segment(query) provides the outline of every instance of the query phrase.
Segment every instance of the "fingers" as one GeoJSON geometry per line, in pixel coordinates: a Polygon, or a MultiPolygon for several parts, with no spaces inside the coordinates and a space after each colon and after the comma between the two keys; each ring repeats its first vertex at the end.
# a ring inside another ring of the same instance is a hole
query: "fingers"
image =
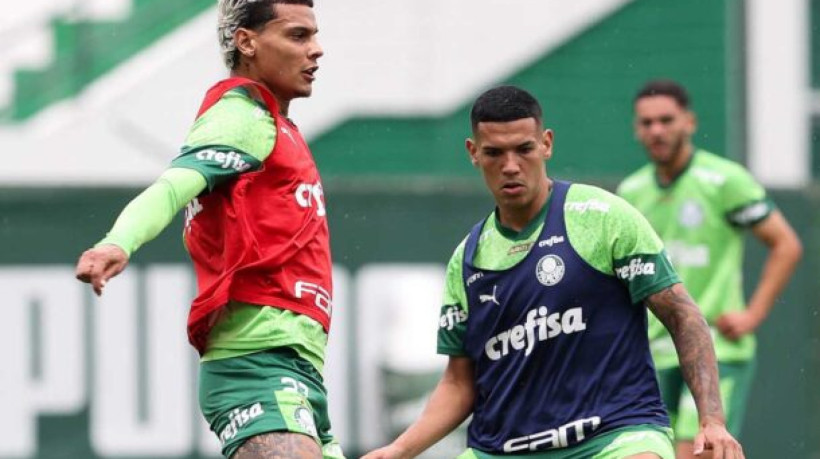
{"type": "Polygon", "coordinates": [[[744,459],[744,454],[741,446],[739,442],[723,429],[718,430],[707,428],[705,432],[701,430],[695,438],[693,445],[693,452],[695,456],[699,456],[703,455],[704,450],[711,450],[710,458],[715,459],[744,459]]]}
{"type": "Polygon", "coordinates": [[[702,432],[697,434],[694,440],[693,445],[693,451],[694,455],[698,456],[702,454],[704,450],[705,442],[705,438],[702,432]]]}
{"type": "Polygon", "coordinates": [[[726,456],[724,454],[724,447],[722,443],[721,442],[717,442],[712,444],[712,459],[726,459],[726,456]]]}
{"type": "Polygon", "coordinates": [[[95,294],[100,296],[108,280],[121,272],[127,264],[128,259],[124,251],[118,247],[114,246],[102,246],[85,251],[81,256],[77,264],[75,275],[78,280],[86,283],[90,283],[95,294]]]}

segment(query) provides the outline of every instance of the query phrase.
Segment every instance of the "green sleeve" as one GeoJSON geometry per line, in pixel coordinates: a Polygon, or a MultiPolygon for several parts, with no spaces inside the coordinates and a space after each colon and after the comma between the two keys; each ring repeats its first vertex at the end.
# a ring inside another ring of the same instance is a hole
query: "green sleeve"
{"type": "Polygon", "coordinates": [[[612,250],[613,270],[616,277],[627,286],[633,303],[642,303],[646,297],[674,284],[681,282],[673,267],[660,239],[644,216],[632,206],[622,201],[622,204],[616,207],[620,216],[610,229],[615,233],[610,237],[613,242],[612,250]]]}
{"type": "Polygon", "coordinates": [[[644,216],[625,200],[597,187],[575,183],[569,190],[565,206],[565,219],[570,242],[578,254],[589,264],[600,272],[617,277],[628,289],[633,303],[640,303],[649,295],[680,281],[663,248],[663,244],[644,216]]]}
{"type": "Polygon", "coordinates": [[[220,184],[231,180],[243,173],[258,170],[275,147],[276,133],[275,122],[266,108],[249,96],[247,92],[240,88],[227,93],[215,104],[196,120],[187,137],[179,155],[172,163],[172,167],[192,169],[200,173],[206,180],[209,192],[220,184]]]}
{"type": "Polygon", "coordinates": [[[775,208],[773,202],[767,197],[765,189],[752,177],[750,173],[739,165],[734,164],[726,176],[726,181],[721,188],[721,201],[727,221],[732,225],[738,227],[750,227],[760,222],[770,215],[775,208]]]}
{"type": "Polygon", "coordinates": [[[106,237],[97,244],[114,244],[123,249],[130,257],[140,246],[156,237],[172,220],[175,215],[189,202],[203,191],[207,185],[205,179],[200,173],[189,169],[172,168],[165,171],[158,180],[130,202],[122,211],[106,237]]]}
{"type": "Polygon", "coordinates": [[[456,249],[447,266],[445,284],[444,299],[439,322],[437,353],[441,354],[458,356],[465,355],[463,344],[464,336],[466,332],[466,323],[468,316],[468,309],[465,290],[462,275],[463,270],[464,240],[456,249]]]}

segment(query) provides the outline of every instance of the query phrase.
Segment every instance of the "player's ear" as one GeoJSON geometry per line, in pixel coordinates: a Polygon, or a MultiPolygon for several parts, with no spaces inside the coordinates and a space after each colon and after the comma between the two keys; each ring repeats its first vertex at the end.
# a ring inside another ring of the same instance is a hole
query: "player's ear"
{"type": "Polygon", "coordinates": [[[693,111],[687,110],[686,114],[687,120],[687,134],[692,135],[697,131],[697,127],[698,123],[696,114],[693,111]]]}
{"type": "Polygon", "coordinates": [[[250,58],[254,57],[256,50],[256,34],[254,31],[239,27],[234,34],[234,42],[239,53],[244,56],[250,58]]]}
{"type": "Polygon", "coordinates": [[[472,138],[467,138],[465,141],[465,146],[467,150],[471,162],[473,166],[477,167],[478,165],[477,152],[478,148],[475,142],[472,138]]]}
{"type": "Polygon", "coordinates": [[[542,142],[545,147],[545,151],[544,158],[546,160],[550,159],[553,153],[554,135],[553,131],[550,129],[545,129],[542,134],[542,142]]]}

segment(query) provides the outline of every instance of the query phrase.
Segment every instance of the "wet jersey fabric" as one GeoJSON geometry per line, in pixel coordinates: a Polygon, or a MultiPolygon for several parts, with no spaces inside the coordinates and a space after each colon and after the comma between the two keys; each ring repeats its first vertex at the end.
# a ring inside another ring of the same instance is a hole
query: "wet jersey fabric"
{"type": "Polygon", "coordinates": [[[643,424],[669,426],[661,400],[646,336],[647,310],[640,302],[647,296],[679,281],[664,255],[660,242],[644,219],[621,200],[595,187],[555,182],[542,222],[522,231],[524,241],[514,241],[500,244],[491,242],[497,226],[493,216],[475,226],[454,257],[461,259],[460,278],[455,280],[452,260],[448,272],[446,300],[440,323],[439,353],[469,356],[475,363],[476,395],[472,421],[468,430],[468,446],[485,452],[514,453],[571,447],[602,433],[624,426],[643,424]],[[519,259],[509,267],[491,258],[500,254],[519,259]]]}
{"type": "Polygon", "coordinates": [[[279,113],[275,99],[265,88],[250,80],[234,78],[216,84],[208,93],[198,116],[198,121],[221,100],[225,93],[240,86],[260,96],[265,102],[266,110],[258,108],[259,119],[271,118],[277,140],[272,152],[258,164],[240,148],[214,140],[186,151],[174,162],[173,167],[189,167],[202,170],[211,190],[189,204],[186,210],[185,243],[194,263],[198,284],[198,292],[189,317],[189,339],[201,354],[206,353],[211,330],[223,315],[221,311],[230,301],[254,305],[267,305],[301,314],[317,322],[327,332],[330,321],[331,264],[328,233],[321,181],[310,151],[295,126],[279,113]]]}
{"type": "MultiPolygon", "coordinates": [[[[689,292],[701,309],[711,327],[718,361],[743,361],[753,357],[755,349],[754,335],[747,335],[736,341],[725,339],[713,326],[722,313],[746,309],[742,284],[743,230],[765,219],[774,208],[765,191],[741,165],[703,150],[696,150],[683,172],[669,186],[661,186],[657,180],[654,165],[648,164],[625,179],[619,187],[618,193],[644,214],[662,239],[674,265],[689,292]]],[[[658,320],[651,320],[650,333],[653,354],[657,368],[669,368],[679,365],[670,335],[658,320]]]]}

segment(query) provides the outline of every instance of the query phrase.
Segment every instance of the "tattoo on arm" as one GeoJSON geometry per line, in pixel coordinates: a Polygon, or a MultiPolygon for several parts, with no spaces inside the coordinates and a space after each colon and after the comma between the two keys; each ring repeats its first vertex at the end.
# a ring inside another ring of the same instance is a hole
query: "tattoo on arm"
{"type": "Polygon", "coordinates": [[[648,307],[665,326],[672,336],[678,355],[683,376],[694,397],[701,420],[707,417],[715,418],[723,423],[724,417],[719,390],[719,381],[714,347],[708,326],[702,314],[682,284],[675,284],[652,295],[647,299],[648,307]]]}
{"type": "Polygon", "coordinates": [[[290,432],[272,432],[254,436],[245,441],[239,449],[232,455],[230,459],[322,459],[322,451],[316,440],[306,435],[290,432]]]}

